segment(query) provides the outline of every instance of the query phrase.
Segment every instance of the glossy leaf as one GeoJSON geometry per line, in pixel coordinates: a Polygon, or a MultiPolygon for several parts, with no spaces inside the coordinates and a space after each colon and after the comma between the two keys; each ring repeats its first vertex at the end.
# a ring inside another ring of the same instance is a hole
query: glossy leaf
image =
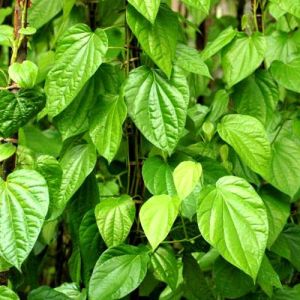
{"type": "Polygon", "coordinates": [[[197,216],[199,229],[205,240],[218,250],[221,255],[229,262],[249,275],[255,280],[257,276],[267,243],[268,237],[268,225],[266,208],[262,200],[251,186],[246,180],[232,176],[227,176],[219,179],[214,187],[205,188],[201,194],[197,216]],[[247,239],[243,238],[247,235],[247,239]]]}
{"type": "Polygon", "coordinates": [[[0,300],[19,300],[19,298],[17,294],[13,291],[7,287],[3,285],[1,285],[0,288],[0,300]]]}
{"type": "Polygon", "coordinates": [[[0,144],[0,162],[1,162],[7,159],[13,155],[16,151],[16,147],[12,144],[10,143],[6,143],[4,144],[0,144]]]}
{"type": "Polygon", "coordinates": [[[281,9],[299,18],[300,18],[300,1],[298,0],[286,0],[282,1],[278,0],[271,0],[271,2],[277,4],[279,7],[281,9]]]}
{"type": "Polygon", "coordinates": [[[38,300],[42,299],[57,300],[69,300],[70,298],[64,294],[51,288],[47,286],[42,286],[38,288],[31,291],[28,297],[28,300],[38,300]]]}
{"type": "Polygon", "coordinates": [[[153,24],[155,23],[155,21],[159,8],[161,0],[129,0],[128,2],[141,14],[153,24]]]}

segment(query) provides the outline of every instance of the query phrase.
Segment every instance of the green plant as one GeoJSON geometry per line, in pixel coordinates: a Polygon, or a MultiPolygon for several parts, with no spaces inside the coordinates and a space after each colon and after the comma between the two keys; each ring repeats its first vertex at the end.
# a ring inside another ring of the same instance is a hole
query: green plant
{"type": "Polygon", "coordinates": [[[0,191],[0,299],[89,299],[94,300],[117,299],[228,299],[299,299],[300,249],[299,201],[300,193],[300,117],[299,113],[300,71],[300,0],[247,0],[243,1],[193,0],[62,0],[0,0],[0,164],[1,168],[0,191]]]}

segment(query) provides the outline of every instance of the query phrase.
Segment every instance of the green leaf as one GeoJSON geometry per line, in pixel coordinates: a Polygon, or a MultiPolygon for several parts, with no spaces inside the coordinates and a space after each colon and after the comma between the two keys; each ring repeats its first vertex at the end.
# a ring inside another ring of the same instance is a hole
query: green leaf
{"type": "Polygon", "coordinates": [[[154,274],[154,275],[157,279],[166,283],[170,286],[172,290],[175,290],[177,286],[178,278],[178,270],[176,257],[171,249],[162,247],[159,247],[151,256],[151,263],[153,268],[154,274]]]}
{"type": "Polygon", "coordinates": [[[182,44],[178,44],[176,50],[175,64],[177,65],[186,71],[204,76],[209,77],[207,78],[212,78],[210,74],[209,69],[200,56],[199,52],[195,49],[187,46],[188,45],[182,44]]]}
{"type": "Polygon", "coordinates": [[[201,164],[196,162],[190,161],[184,161],[179,164],[175,169],[173,173],[173,177],[176,190],[179,197],[182,200],[188,196],[194,189],[199,181],[202,174],[202,168],[201,164]]]}
{"type": "Polygon", "coordinates": [[[85,288],[81,294],[79,286],[75,283],[64,283],[58,287],[55,288],[55,290],[69,297],[70,300],[85,300],[86,298],[86,293],[85,288]]]}
{"type": "Polygon", "coordinates": [[[25,35],[30,36],[35,34],[37,30],[35,29],[37,28],[31,27],[27,27],[25,28],[21,28],[19,31],[19,33],[25,35]]]}
{"type": "Polygon", "coordinates": [[[123,195],[118,198],[110,198],[102,200],[95,208],[95,214],[98,228],[103,239],[108,247],[116,246],[124,242],[128,235],[133,224],[135,217],[135,204],[131,197],[127,195],[123,195]]]}
{"type": "Polygon", "coordinates": [[[128,112],[135,124],[146,138],[157,147],[167,152],[171,153],[175,147],[183,131],[187,114],[188,98],[189,93],[186,78],[180,73],[175,72],[169,81],[160,72],[144,66],[130,72],[129,78],[125,87],[125,95],[128,108],[128,112]]]}
{"type": "Polygon", "coordinates": [[[104,96],[100,96],[96,102],[96,103],[90,118],[90,124],[89,133],[91,138],[97,149],[99,154],[107,159],[109,163],[113,160],[120,146],[122,138],[123,130],[122,126],[126,118],[127,114],[127,108],[125,104],[123,95],[108,95],[104,96]]]}
{"type": "Polygon", "coordinates": [[[23,126],[32,118],[44,107],[45,103],[45,96],[43,92],[39,89],[20,89],[17,93],[13,93],[5,90],[0,90],[0,132],[4,137],[8,137],[14,134],[19,128],[23,126]]]}
{"type": "Polygon", "coordinates": [[[300,290],[300,284],[298,284],[291,288],[287,286],[286,286],[281,289],[277,289],[272,298],[272,300],[299,300],[300,290]]]}
{"type": "Polygon", "coordinates": [[[182,0],[183,3],[192,7],[201,10],[205,15],[209,14],[210,7],[211,1],[212,0],[182,0]]]}
{"type": "Polygon", "coordinates": [[[155,23],[152,24],[141,16],[130,4],[127,9],[127,22],[134,35],[136,36],[143,49],[160,69],[170,78],[172,71],[172,63],[175,56],[177,42],[178,22],[176,15],[168,8],[164,6],[161,6],[157,15],[155,23]]]}
{"type": "Polygon", "coordinates": [[[300,57],[296,57],[298,58],[293,59],[287,63],[284,63],[280,61],[274,61],[272,64],[270,69],[273,77],[278,83],[287,89],[295,92],[300,93],[300,80],[298,75],[300,71],[300,57]]]}
{"type": "Polygon", "coordinates": [[[230,26],[223,31],[211,42],[207,43],[207,44],[204,49],[200,54],[203,61],[205,61],[210,58],[216,54],[227,45],[234,39],[237,33],[237,31],[230,26]]]}
{"type": "Polygon", "coordinates": [[[176,194],[175,186],[174,185],[171,167],[162,158],[157,156],[153,156],[146,159],[143,165],[142,173],[145,184],[147,188],[153,195],[168,194],[172,196],[176,194]]]}
{"type": "Polygon", "coordinates": [[[0,288],[0,300],[19,300],[19,298],[17,294],[13,291],[7,287],[3,285],[1,285],[0,288]]]}
{"type": "Polygon", "coordinates": [[[30,26],[35,28],[38,29],[45,25],[47,23],[52,19],[61,11],[62,7],[62,1],[60,0],[50,0],[52,1],[44,0],[31,0],[32,5],[28,11],[28,22],[30,26]]]}
{"type": "Polygon", "coordinates": [[[45,219],[47,213],[49,202],[48,188],[45,180],[40,174],[35,171],[29,170],[18,170],[9,175],[6,182],[0,179],[0,217],[1,221],[0,230],[1,241],[0,246],[0,255],[9,263],[13,265],[20,270],[22,264],[29,254],[33,247],[37,239],[45,219]]]}
{"type": "Polygon", "coordinates": [[[279,98],[279,93],[278,88],[276,84],[268,72],[263,70],[259,70],[253,75],[247,78],[241,82],[237,85],[236,85],[234,94],[232,96],[238,113],[252,116],[256,118],[264,124],[267,125],[272,121],[274,112],[276,108],[279,98]]]}
{"type": "Polygon", "coordinates": [[[28,296],[28,300],[42,300],[40,299],[47,300],[70,300],[70,298],[64,294],[51,288],[47,286],[40,286],[40,287],[31,291],[28,296]]]}
{"type": "Polygon", "coordinates": [[[0,24],[2,24],[7,16],[11,15],[13,10],[12,9],[11,7],[6,7],[4,8],[0,8],[0,24]]]}
{"type": "Polygon", "coordinates": [[[63,156],[60,162],[63,172],[61,185],[60,189],[59,200],[57,204],[58,209],[53,217],[57,217],[61,214],[69,200],[79,188],[82,184],[88,175],[91,173],[95,166],[96,162],[96,154],[95,149],[92,145],[88,144],[83,144],[74,146],[68,149],[63,156]]]}
{"type": "Polygon", "coordinates": [[[63,0],[63,16],[65,20],[69,15],[77,0],[63,0]]]}
{"type": "Polygon", "coordinates": [[[101,29],[97,29],[94,33],[86,24],[76,24],[67,30],[64,35],[58,43],[56,51],[55,64],[49,73],[46,80],[45,90],[48,97],[47,102],[48,113],[52,117],[56,116],[68,106],[74,99],[88,80],[96,71],[101,64],[104,56],[107,50],[108,41],[105,32],[101,29]]]}
{"type": "Polygon", "coordinates": [[[90,281],[89,290],[89,300],[96,300],[100,299],[103,300],[118,299],[122,298],[138,287],[146,275],[149,258],[147,251],[147,249],[128,245],[124,245],[108,249],[102,254],[96,264],[90,281]]]}
{"type": "Polygon", "coordinates": [[[225,176],[218,180],[215,187],[208,187],[203,190],[200,196],[200,201],[197,214],[198,224],[201,233],[205,240],[218,250],[221,255],[229,262],[249,275],[255,280],[262,260],[267,243],[268,237],[268,226],[266,209],[262,200],[257,194],[250,184],[244,179],[232,176],[225,176]]]}
{"type": "Polygon", "coordinates": [[[129,3],[141,14],[149,21],[153,24],[155,23],[155,21],[157,14],[159,10],[161,0],[128,0],[129,3]]]}
{"type": "Polygon", "coordinates": [[[299,18],[300,18],[300,1],[298,0],[283,0],[285,1],[279,0],[271,0],[270,2],[278,5],[280,9],[293,15],[299,18]]]}
{"type": "Polygon", "coordinates": [[[300,271],[300,259],[299,255],[300,247],[300,226],[295,224],[288,224],[272,246],[271,251],[282,257],[286,259],[299,271],[300,271]]]}
{"type": "Polygon", "coordinates": [[[227,113],[228,109],[229,99],[229,95],[227,91],[222,89],[220,90],[218,90],[215,95],[211,106],[211,110],[209,114],[207,119],[211,122],[215,122],[226,113],[227,113]]]}
{"type": "Polygon", "coordinates": [[[0,25],[0,45],[5,46],[12,47],[13,43],[13,28],[12,26],[4,25],[0,25]]]}
{"type": "Polygon", "coordinates": [[[154,196],[147,200],[142,206],[139,214],[141,223],[146,236],[150,243],[153,249],[156,249],[159,244],[166,238],[178,214],[179,207],[180,201],[177,196],[171,197],[167,195],[157,195],[159,196],[154,196]]]}
{"type": "Polygon", "coordinates": [[[9,75],[12,80],[17,83],[20,87],[25,88],[32,88],[35,86],[37,78],[38,72],[38,68],[33,62],[26,60],[24,62],[20,63],[17,62],[13,64],[9,67],[9,75]]]}
{"type": "Polygon", "coordinates": [[[290,214],[290,204],[283,199],[282,194],[278,193],[279,192],[275,193],[265,189],[261,191],[260,195],[264,202],[267,211],[269,227],[269,234],[267,246],[270,248],[277,238],[283,229],[290,214]]]}
{"type": "Polygon", "coordinates": [[[268,175],[271,156],[271,149],[270,144],[267,138],[266,132],[262,124],[254,117],[244,115],[232,114],[224,117],[218,127],[218,132],[222,139],[229,144],[249,167],[252,170],[263,176],[268,175]]]}
{"type": "Polygon", "coordinates": [[[16,151],[16,147],[12,144],[10,143],[6,143],[4,144],[0,144],[0,162],[1,162],[7,159],[13,155],[16,151]]]}
{"type": "Polygon", "coordinates": [[[229,88],[242,80],[247,77],[255,71],[260,65],[263,61],[266,49],[266,42],[264,36],[260,33],[256,32],[252,36],[248,36],[245,34],[239,34],[227,47],[223,49],[222,58],[222,64],[224,72],[224,80],[227,84],[229,88]]]}

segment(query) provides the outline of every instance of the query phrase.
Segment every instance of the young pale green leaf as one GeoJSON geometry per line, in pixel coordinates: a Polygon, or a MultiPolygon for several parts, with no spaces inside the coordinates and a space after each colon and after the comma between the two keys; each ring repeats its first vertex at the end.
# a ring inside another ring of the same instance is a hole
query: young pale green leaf
{"type": "Polygon", "coordinates": [[[64,19],[68,19],[67,18],[72,10],[72,9],[74,6],[77,0],[63,0],[63,15],[64,19]]]}
{"type": "Polygon", "coordinates": [[[7,159],[13,155],[16,151],[16,147],[12,144],[10,143],[6,143],[4,144],[0,144],[0,162],[1,162],[7,159]]]}
{"type": "Polygon", "coordinates": [[[101,64],[104,56],[107,50],[108,41],[105,32],[101,29],[97,29],[94,33],[86,24],[76,24],[67,30],[64,35],[58,43],[55,58],[55,64],[47,76],[45,88],[47,96],[48,96],[47,103],[48,114],[52,117],[56,116],[66,108],[74,99],[88,80],[96,71],[101,64]]]}
{"type": "Polygon", "coordinates": [[[7,7],[3,8],[0,8],[0,24],[2,24],[4,22],[5,18],[12,14],[12,10],[13,11],[11,7],[7,7]]]}
{"type": "Polygon", "coordinates": [[[205,14],[209,14],[210,7],[211,1],[212,0],[183,0],[181,1],[187,5],[200,10],[205,14]]]}
{"type": "Polygon", "coordinates": [[[210,74],[209,69],[200,56],[199,52],[195,49],[188,46],[184,44],[178,44],[176,50],[176,54],[175,61],[174,63],[186,71],[208,77],[208,78],[212,78],[210,74]]]}
{"type": "Polygon", "coordinates": [[[205,240],[218,250],[221,255],[229,262],[249,275],[255,280],[257,276],[266,247],[268,238],[268,225],[266,209],[262,200],[249,183],[244,179],[232,176],[225,176],[218,180],[215,187],[209,187],[204,189],[200,197],[200,201],[197,214],[198,224],[201,233],[205,240]]]}
{"type": "Polygon", "coordinates": [[[194,189],[199,181],[202,174],[202,168],[201,164],[196,162],[190,161],[184,161],[179,164],[175,169],[173,173],[173,177],[176,190],[179,197],[182,200],[188,196],[194,189]]]}
{"type": "Polygon", "coordinates": [[[174,184],[171,167],[161,158],[157,156],[153,156],[146,159],[143,165],[142,173],[145,184],[147,188],[153,195],[157,195],[166,194],[171,195],[171,196],[176,194],[176,190],[174,184]]]}
{"type": "Polygon", "coordinates": [[[300,0],[283,0],[285,1],[279,0],[271,0],[270,2],[278,5],[279,8],[285,12],[287,12],[297,17],[298,18],[300,18],[300,0]]]}
{"type": "Polygon", "coordinates": [[[237,31],[230,26],[219,34],[216,39],[215,39],[207,44],[204,49],[200,54],[202,59],[204,61],[210,58],[216,54],[227,45],[234,39],[237,33],[237,31]]]}
{"type": "Polygon", "coordinates": [[[154,271],[154,275],[157,279],[166,283],[170,286],[172,290],[175,290],[177,286],[178,278],[178,269],[176,257],[171,249],[162,247],[159,247],[151,256],[151,263],[154,271]]]}
{"type": "Polygon", "coordinates": [[[265,38],[262,34],[257,32],[250,36],[245,35],[247,34],[239,34],[227,47],[223,49],[222,58],[222,64],[224,72],[224,79],[227,84],[229,88],[242,80],[247,77],[255,71],[260,65],[263,61],[266,49],[266,43],[265,38]]]}
{"type": "Polygon", "coordinates": [[[95,208],[95,214],[98,228],[103,239],[108,247],[116,246],[124,242],[128,235],[134,221],[135,215],[135,204],[131,197],[127,195],[123,195],[118,198],[110,198],[102,200],[95,208]]]}
{"type": "Polygon", "coordinates": [[[88,119],[90,111],[94,105],[96,100],[95,85],[93,78],[86,83],[86,84],[68,107],[54,119],[56,125],[64,140],[77,135],[83,133],[89,129],[89,121],[88,119]]]}
{"type": "Polygon", "coordinates": [[[40,28],[47,23],[59,13],[62,9],[62,0],[50,0],[52,1],[44,0],[31,0],[31,6],[29,10],[28,11],[28,22],[30,26],[35,28],[38,29],[40,28]]]}
{"type": "Polygon", "coordinates": [[[263,124],[268,125],[272,121],[273,115],[277,105],[279,98],[279,91],[277,85],[272,78],[268,72],[263,70],[259,70],[253,75],[247,78],[241,82],[237,85],[236,85],[234,94],[232,95],[238,113],[252,116],[260,120],[263,124]]]}
{"type": "Polygon", "coordinates": [[[18,170],[9,175],[6,182],[0,179],[0,234],[1,238],[0,249],[0,256],[4,258],[7,262],[11,264],[20,270],[22,264],[29,254],[33,247],[37,239],[45,219],[47,213],[49,202],[48,188],[45,180],[38,172],[31,170],[18,170]]]}
{"type": "Polygon", "coordinates": [[[141,16],[130,4],[127,9],[127,23],[134,34],[137,38],[143,49],[160,69],[170,78],[172,71],[172,63],[175,56],[177,42],[178,26],[178,21],[176,15],[168,8],[164,6],[161,6],[156,18],[155,24],[152,24],[141,16]]]}
{"type": "Polygon", "coordinates": [[[267,211],[269,226],[269,233],[267,246],[270,248],[277,238],[283,229],[290,214],[290,204],[283,199],[282,194],[273,192],[266,190],[262,190],[260,195],[264,202],[267,211]]]}
{"type": "Polygon", "coordinates": [[[135,124],[146,138],[157,147],[170,153],[173,151],[183,131],[186,119],[189,94],[186,78],[180,72],[174,72],[170,80],[166,79],[161,72],[143,66],[134,70],[130,73],[129,78],[125,87],[125,95],[128,108],[128,112],[135,124]]]}
{"type": "Polygon", "coordinates": [[[150,243],[153,249],[156,249],[159,244],[166,238],[173,225],[178,214],[180,202],[179,198],[175,196],[171,197],[167,195],[157,195],[159,196],[154,196],[145,202],[141,208],[139,216],[140,216],[140,221],[146,236],[150,243]]]}
{"type": "Polygon", "coordinates": [[[113,160],[119,148],[121,142],[123,130],[122,127],[127,115],[127,108],[125,104],[123,94],[119,95],[112,95],[100,96],[96,102],[93,110],[91,114],[90,121],[89,133],[91,138],[97,149],[99,154],[107,159],[109,163],[113,160]]]}
{"type": "Polygon", "coordinates": [[[159,10],[161,0],[128,0],[129,3],[141,14],[154,25],[155,21],[157,14],[159,10]]]}
{"type": "Polygon", "coordinates": [[[8,25],[0,25],[0,45],[3,46],[12,47],[13,43],[13,27],[8,25]]]}
{"type": "Polygon", "coordinates": [[[138,287],[146,275],[148,262],[149,262],[149,257],[147,248],[136,247],[128,245],[121,245],[123,246],[114,247],[109,249],[103,253],[97,262],[93,271],[89,286],[89,300],[96,300],[100,299],[103,300],[118,299],[122,298],[138,287]]]}
{"type": "Polygon", "coordinates": [[[278,83],[287,89],[295,92],[300,93],[300,79],[298,75],[299,75],[300,69],[300,57],[298,57],[286,63],[284,63],[280,61],[274,61],[272,64],[270,69],[273,77],[278,83]]]}
{"type": "Polygon", "coordinates": [[[27,27],[25,28],[21,28],[19,31],[19,33],[25,35],[30,36],[35,34],[37,30],[35,29],[37,28],[31,27],[27,27]]]}
{"type": "Polygon", "coordinates": [[[1,285],[0,288],[0,300],[19,300],[19,298],[17,294],[13,291],[7,287],[3,285],[1,285]]]}
{"type": "Polygon", "coordinates": [[[88,144],[83,144],[70,147],[65,153],[62,158],[60,162],[61,167],[63,171],[62,179],[60,188],[59,197],[59,201],[57,201],[57,209],[53,217],[54,218],[59,216],[63,211],[66,205],[70,199],[82,184],[88,175],[91,173],[95,166],[96,162],[96,153],[95,149],[92,145],[88,144]]]}
{"type": "Polygon", "coordinates": [[[69,299],[74,300],[86,300],[86,291],[84,288],[82,292],[81,293],[79,285],[73,282],[74,283],[64,283],[58,287],[54,288],[54,290],[59,292],[69,297],[69,299]]]}
{"type": "Polygon", "coordinates": [[[235,114],[224,116],[218,127],[218,132],[223,140],[233,147],[234,149],[244,162],[255,172],[263,176],[267,176],[269,170],[271,155],[271,149],[270,144],[267,138],[266,132],[263,126],[256,118],[250,116],[235,114]]]}
{"type": "Polygon", "coordinates": [[[27,60],[21,63],[16,62],[9,67],[9,75],[11,79],[15,82],[22,88],[32,88],[35,86],[37,78],[38,72],[38,67],[32,62],[27,60]]]}
{"type": "Polygon", "coordinates": [[[21,89],[16,93],[12,93],[8,91],[4,90],[0,90],[0,132],[4,137],[8,137],[14,134],[19,128],[23,126],[32,118],[44,107],[46,99],[44,93],[39,89],[21,89]]]}

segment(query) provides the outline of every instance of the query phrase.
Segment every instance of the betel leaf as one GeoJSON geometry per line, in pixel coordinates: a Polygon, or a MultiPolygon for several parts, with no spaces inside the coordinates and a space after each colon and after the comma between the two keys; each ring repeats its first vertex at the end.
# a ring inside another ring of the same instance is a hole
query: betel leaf
{"type": "Polygon", "coordinates": [[[212,78],[210,74],[209,70],[207,66],[204,62],[199,53],[196,49],[190,47],[184,44],[178,44],[176,50],[176,54],[175,61],[174,63],[186,71],[189,72],[205,76],[211,78],[212,78]]]}
{"type": "Polygon", "coordinates": [[[218,127],[218,132],[223,140],[233,147],[233,148],[245,163],[254,171],[263,176],[268,176],[271,154],[271,149],[269,141],[268,141],[266,132],[262,124],[255,118],[250,116],[235,114],[224,116],[218,127]]]}
{"type": "Polygon", "coordinates": [[[137,38],[143,49],[160,69],[170,78],[172,71],[172,63],[175,56],[177,41],[178,25],[178,21],[175,13],[165,6],[161,6],[157,15],[155,23],[152,24],[141,16],[130,4],[127,9],[127,23],[134,34],[137,38]]]}
{"type": "Polygon", "coordinates": [[[221,255],[229,262],[249,275],[255,280],[257,276],[267,243],[268,237],[268,225],[266,209],[262,200],[249,183],[244,179],[232,176],[226,176],[221,178],[217,181],[216,186],[211,186],[203,189],[200,195],[200,200],[197,215],[199,229],[205,240],[218,250],[221,255]]]}
{"type": "Polygon", "coordinates": [[[88,130],[89,126],[88,117],[90,111],[94,104],[96,100],[95,89],[94,84],[94,80],[92,77],[86,84],[72,102],[67,108],[54,119],[56,125],[64,140],[68,139],[70,137],[75,136],[84,132],[88,130]]]}
{"type": "Polygon", "coordinates": [[[110,198],[101,200],[99,204],[95,207],[95,214],[98,228],[103,239],[108,247],[116,246],[124,242],[128,235],[133,224],[135,216],[135,204],[133,200],[129,195],[123,195],[118,198],[110,198]]]}
{"type": "Polygon", "coordinates": [[[80,144],[82,145],[71,146],[65,153],[61,159],[60,164],[63,171],[62,179],[60,189],[59,196],[59,200],[57,203],[57,209],[53,217],[56,217],[60,215],[68,202],[82,184],[88,175],[91,173],[95,166],[96,162],[96,153],[95,149],[92,145],[88,144],[80,144]]]}
{"type": "Polygon", "coordinates": [[[205,47],[203,51],[200,53],[201,57],[204,61],[210,58],[216,54],[233,40],[237,33],[237,31],[230,26],[227,28],[218,35],[213,41],[208,43],[205,47]]]}
{"type": "Polygon", "coordinates": [[[205,14],[208,14],[210,9],[211,0],[182,0],[183,3],[187,4],[187,5],[200,10],[205,14]]]}
{"type": "Polygon", "coordinates": [[[165,161],[160,157],[154,156],[146,159],[143,165],[142,173],[145,184],[148,190],[154,195],[167,194],[172,195],[176,195],[176,192],[173,180],[172,172],[171,168],[166,161],[165,161]]]}
{"type": "Polygon", "coordinates": [[[159,244],[166,238],[173,225],[178,214],[180,202],[179,198],[175,196],[173,197],[166,195],[158,195],[152,197],[145,202],[141,208],[139,215],[142,226],[146,236],[150,243],[153,249],[156,249],[159,244]]]}
{"type": "Polygon", "coordinates": [[[37,65],[30,61],[27,60],[19,64],[18,62],[14,63],[10,66],[8,71],[9,73],[10,78],[15,82],[22,88],[32,88],[35,86],[37,79],[38,73],[38,69],[37,65]]]}
{"type": "Polygon", "coordinates": [[[47,300],[70,300],[70,298],[64,294],[54,289],[47,286],[40,286],[40,287],[31,291],[28,296],[28,300],[38,300],[42,299],[47,300]]]}
{"type": "Polygon", "coordinates": [[[157,147],[170,153],[173,151],[183,131],[186,119],[189,93],[186,79],[180,72],[174,72],[170,80],[166,79],[161,72],[143,66],[130,72],[129,78],[125,87],[125,96],[128,108],[128,112],[135,124],[146,138],[157,147]]]}
{"type": "Polygon", "coordinates": [[[252,75],[236,85],[234,94],[232,96],[238,113],[252,116],[260,120],[263,124],[268,125],[271,121],[279,99],[279,91],[277,85],[272,78],[268,72],[264,70],[259,70],[253,75],[252,75]]]}
{"type": "Polygon", "coordinates": [[[0,90],[0,132],[4,137],[8,137],[15,133],[19,128],[23,126],[32,118],[44,107],[46,99],[44,93],[39,89],[20,89],[17,93],[13,93],[5,90],[0,90]]]}
{"type": "Polygon", "coordinates": [[[54,66],[48,74],[45,87],[47,97],[47,104],[48,114],[52,117],[56,116],[66,108],[74,99],[88,80],[96,71],[101,64],[104,56],[107,50],[108,41],[105,32],[101,29],[97,29],[94,33],[86,24],[76,24],[67,30],[59,41],[57,47],[55,57],[55,62],[54,66]]]}
{"type": "Polygon", "coordinates": [[[155,21],[157,14],[159,10],[161,0],[128,0],[129,3],[141,14],[154,25],[155,21]]]}
{"type": "Polygon", "coordinates": [[[300,1],[298,0],[283,0],[285,1],[279,0],[271,0],[270,2],[278,5],[280,9],[293,15],[299,18],[300,18],[300,1]]]}
{"type": "Polygon", "coordinates": [[[13,291],[7,287],[3,285],[1,285],[0,288],[0,300],[19,300],[19,298],[17,294],[13,291]]]}
{"type": "Polygon", "coordinates": [[[6,182],[0,179],[0,230],[1,241],[0,246],[0,256],[20,270],[22,264],[29,254],[33,247],[37,239],[45,219],[47,213],[49,202],[49,198],[47,184],[44,178],[38,172],[31,170],[18,170],[9,175],[6,182]]]}
{"type": "Polygon", "coordinates": [[[151,256],[151,263],[154,273],[154,275],[157,279],[162,281],[166,283],[170,286],[172,290],[175,290],[177,285],[178,279],[178,270],[177,261],[175,256],[173,252],[170,248],[163,247],[159,247],[151,256]]]}
{"type": "Polygon", "coordinates": [[[300,284],[297,284],[292,288],[285,286],[281,289],[277,289],[274,294],[272,298],[272,300],[299,300],[300,288],[300,284]]]}
{"type": "Polygon", "coordinates": [[[109,249],[102,254],[96,264],[89,285],[89,299],[94,300],[102,299],[103,300],[118,299],[122,298],[138,287],[146,275],[147,267],[149,260],[148,249],[143,247],[138,247],[127,245],[121,245],[123,246],[114,247],[109,249]]]}
{"type": "Polygon", "coordinates": [[[11,15],[13,10],[12,9],[11,7],[7,7],[3,8],[4,7],[0,8],[0,24],[2,24],[6,18],[7,16],[11,15]]]}
{"type": "Polygon", "coordinates": [[[35,28],[38,29],[47,23],[59,13],[62,9],[62,1],[60,0],[54,0],[50,1],[46,0],[31,0],[32,5],[28,12],[28,22],[30,26],[35,28]]]}
{"type": "Polygon", "coordinates": [[[231,87],[242,80],[247,77],[257,69],[263,61],[265,53],[266,47],[266,43],[265,38],[262,34],[257,32],[250,36],[242,33],[238,34],[234,40],[227,46],[223,49],[222,56],[222,64],[224,72],[224,81],[227,83],[228,87],[231,87]]]}
{"type": "Polygon", "coordinates": [[[13,43],[13,27],[8,25],[0,25],[0,44],[1,46],[5,46],[12,47],[13,43]]]}
{"type": "Polygon", "coordinates": [[[222,89],[220,90],[218,90],[215,95],[212,103],[210,112],[207,118],[207,120],[211,122],[215,122],[225,114],[228,110],[229,99],[229,95],[227,91],[222,89]]]}
{"type": "Polygon", "coordinates": [[[300,80],[298,74],[299,76],[300,68],[300,57],[298,57],[291,60],[288,63],[284,63],[280,61],[274,61],[271,66],[270,70],[272,75],[277,82],[281,85],[287,89],[295,92],[300,93],[300,80]]]}
{"type": "Polygon", "coordinates": [[[0,162],[1,162],[7,159],[13,155],[16,151],[16,147],[12,144],[10,143],[6,143],[4,144],[0,144],[0,162]]]}
{"type": "Polygon", "coordinates": [[[127,114],[127,108],[125,104],[123,94],[119,95],[112,95],[100,96],[96,102],[93,110],[90,117],[90,121],[89,132],[90,136],[98,151],[98,153],[107,159],[109,163],[110,163],[116,154],[119,148],[121,142],[123,131],[122,126],[126,118],[127,114]]]}
{"type": "Polygon", "coordinates": [[[175,169],[173,173],[173,177],[176,190],[179,197],[182,200],[188,196],[194,189],[199,181],[202,174],[202,168],[201,164],[196,162],[190,161],[184,161],[179,164],[175,169]]]}

